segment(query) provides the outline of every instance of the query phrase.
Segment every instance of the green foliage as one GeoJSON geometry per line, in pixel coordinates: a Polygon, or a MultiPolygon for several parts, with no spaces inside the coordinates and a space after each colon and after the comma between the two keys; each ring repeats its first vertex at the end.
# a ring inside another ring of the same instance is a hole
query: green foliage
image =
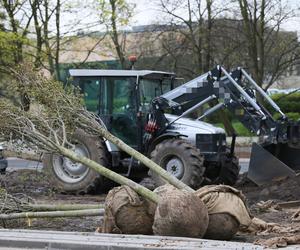
{"type": "MultiPolygon", "coordinates": [[[[30,102],[30,108],[29,113],[33,114],[38,113],[44,114],[45,118],[43,119],[53,120],[52,125],[55,127],[59,127],[63,124],[68,131],[75,129],[74,120],[74,115],[73,110],[80,110],[83,106],[83,100],[79,90],[71,85],[62,86],[61,82],[43,76],[40,72],[34,71],[31,65],[21,65],[15,69],[10,69],[12,80],[11,80],[7,90],[11,95],[20,96],[18,105],[15,104],[16,109],[25,109],[30,102]]],[[[15,109],[13,113],[16,113],[15,109]]]]}
{"type": "Polygon", "coordinates": [[[16,49],[16,44],[23,41],[23,39],[19,37],[19,36],[15,34],[10,32],[0,31],[0,65],[8,65],[12,63],[13,61],[13,55],[16,49]]]}
{"type": "MultiPolygon", "coordinates": [[[[251,136],[255,136],[255,134],[251,133],[243,124],[236,120],[233,120],[232,122],[232,126],[233,126],[238,136],[246,136],[250,137],[251,136]]],[[[224,125],[221,123],[215,123],[214,125],[218,127],[224,128],[224,125]]]]}
{"type": "MultiPolygon", "coordinates": [[[[300,95],[299,91],[291,94],[275,94],[271,96],[272,98],[286,115],[291,119],[297,121],[300,117],[300,95]]],[[[270,105],[266,105],[267,109],[272,112],[273,115],[275,119],[281,118],[280,117],[280,116],[270,105]]]]}
{"type": "MultiPolygon", "coordinates": [[[[271,96],[272,98],[286,115],[288,118],[294,121],[298,121],[300,118],[300,95],[299,91],[291,94],[275,94],[271,96]]],[[[231,114],[228,110],[224,110],[225,113],[229,118],[234,128],[240,137],[241,136],[252,136],[255,134],[253,134],[238,121],[236,119],[232,113],[231,114]]],[[[223,124],[220,123],[220,119],[218,113],[216,112],[217,113],[211,115],[206,121],[214,124],[217,126],[224,128],[223,124]]],[[[282,116],[272,108],[269,104],[265,104],[265,106],[270,113],[271,111],[271,113],[275,119],[278,119],[282,116]]]]}
{"type": "Polygon", "coordinates": [[[118,28],[123,27],[129,24],[130,19],[132,18],[135,6],[136,5],[128,2],[129,1],[123,0],[95,0],[95,2],[99,11],[101,21],[107,25],[109,27],[112,25],[110,20],[114,19],[118,28]]]}
{"type": "MultiPolygon", "coordinates": [[[[284,114],[290,119],[294,121],[296,121],[300,120],[300,113],[298,112],[289,112],[284,114]]],[[[276,119],[278,119],[282,116],[278,113],[276,113],[272,116],[276,119]]]]}
{"type": "Polygon", "coordinates": [[[290,112],[300,113],[300,92],[294,92],[296,93],[288,94],[276,94],[272,95],[272,98],[278,105],[283,111],[287,113],[290,112]]]}

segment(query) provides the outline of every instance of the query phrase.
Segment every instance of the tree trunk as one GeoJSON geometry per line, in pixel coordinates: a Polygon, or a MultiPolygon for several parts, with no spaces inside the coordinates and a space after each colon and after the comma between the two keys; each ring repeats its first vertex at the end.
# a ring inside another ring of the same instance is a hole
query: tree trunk
{"type": "Polygon", "coordinates": [[[41,27],[39,22],[38,11],[39,6],[38,0],[34,0],[33,2],[30,1],[31,8],[33,17],[35,30],[36,36],[36,46],[35,59],[34,64],[35,68],[39,68],[41,64],[42,60],[42,47],[43,43],[42,32],[42,27],[41,27]]]}
{"type": "Polygon", "coordinates": [[[119,41],[118,31],[117,26],[117,18],[116,7],[117,9],[116,2],[118,1],[114,0],[110,0],[111,10],[112,11],[111,16],[111,28],[112,26],[111,37],[113,42],[119,59],[120,60],[121,68],[124,69],[125,69],[125,58],[124,53],[122,49],[121,45],[119,41]]]}
{"type": "Polygon", "coordinates": [[[148,189],[123,176],[118,174],[91,160],[85,157],[77,155],[76,153],[66,148],[57,145],[57,149],[59,150],[59,153],[63,155],[76,162],[77,162],[81,163],[99,173],[105,177],[118,183],[122,185],[126,185],[128,186],[143,197],[150,200],[155,203],[159,202],[158,201],[158,196],[154,193],[148,189]]]}
{"type": "Polygon", "coordinates": [[[100,209],[104,208],[104,205],[98,204],[58,204],[54,205],[50,204],[29,204],[28,206],[34,211],[59,211],[78,210],[96,209],[100,209]]]}
{"type": "Polygon", "coordinates": [[[86,210],[82,210],[62,211],[40,212],[24,212],[18,213],[4,214],[0,214],[0,219],[5,220],[15,219],[26,218],[45,218],[66,217],[73,217],[94,216],[103,216],[104,214],[104,209],[84,209],[86,210]]]}
{"type": "Polygon", "coordinates": [[[95,122],[91,124],[90,119],[86,117],[84,117],[85,121],[83,120],[82,122],[91,126],[96,130],[99,135],[105,138],[114,144],[119,148],[125,152],[141,162],[147,167],[160,176],[169,183],[178,188],[178,189],[182,189],[190,192],[194,192],[194,190],[190,187],[169,173],[158,165],[142,154],[129,146],[121,140],[113,135],[103,127],[97,122],[95,120],[95,122]]]}
{"type": "Polygon", "coordinates": [[[54,76],[55,76],[55,69],[54,65],[52,52],[50,43],[49,32],[49,28],[48,26],[50,18],[49,15],[49,5],[48,0],[45,0],[44,3],[44,12],[45,14],[43,22],[44,38],[44,42],[45,46],[46,54],[48,60],[49,70],[51,75],[54,76]]]}
{"type": "Polygon", "coordinates": [[[56,80],[61,81],[61,78],[59,66],[59,61],[60,43],[60,12],[61,4],[60,0],[57,0],[56,7],[56,40],[55,57],[55,76],[56,80]]]}

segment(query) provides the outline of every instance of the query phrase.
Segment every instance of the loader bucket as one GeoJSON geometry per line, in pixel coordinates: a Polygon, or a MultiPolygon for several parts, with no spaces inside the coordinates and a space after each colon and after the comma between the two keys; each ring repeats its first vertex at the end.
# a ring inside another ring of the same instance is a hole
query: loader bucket
{"type": "Polygon", "coordinates": [[[296,176],[296,172],[300,170],[300,148],[295,148],[289,147],[287,143],[285,144],[271,144],[264,147],[256,143],[253,143],[252,148],[249,167],[247,177],[251,180],[258,185],[261,185],[289,176],[291,177],[296,176]]]}

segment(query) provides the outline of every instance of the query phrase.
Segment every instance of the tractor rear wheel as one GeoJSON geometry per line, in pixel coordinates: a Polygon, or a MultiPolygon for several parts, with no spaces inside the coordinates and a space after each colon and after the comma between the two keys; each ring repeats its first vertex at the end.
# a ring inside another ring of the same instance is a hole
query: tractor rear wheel
{"type": "MultiPolygon", "coordinates": [[[[151,159],[167,171],[172,174],[180,180],[193,188],[198,188],[201,184],[203,180],[203,175],[205,171],[204,163],[203,157],[198,149],[194,146],[186,141],[182,139],[168,139],[158,144],[152,152],[151,155],[151,159]]],[[[152,171],[149,173],[157,186],[165,185],[165,181],[162,178],[152,171]]]]}
{"type": "MultiPolygon", "coordinates": [[[[72,161],[66,157],[56,154],[45,154],[43,158],[43,166],[53,186],[61,191],[66,193],[83,194],[103,190],[104,188],[104,178],[93,170],[80,163],[77,163],[72,161]]],[[[80,155],[87,157],[106,167],[109,167],[108,154],[105,146],[103,142],[99,137],[86,134],[83,130],[77,129],[72,137],[71,141],[75,146],[75,152],[80,155]]]]}
{"type": "Polygon", "coordinates": [[[230,157],[227,155],[225,155],[222,160],[221,165],[222,165],[218,176],[215,181],[215,184],[222,184],[229,185],[233,186],[236,182],[238,179],[239,174],[240,170],[240,166],[237,157],[234,156],[230,157]]]}
{"type": "Polygon", "coordinates": [[[224,154],[221,158],[221,159],[220,163],[216,165],[214,164],[206,166],[206,170],[205,177],[206,183],[204,184],[223,184],[233,186],[236,182],[238,180],[240,168],[238,159],[234,156],[229,156],[229,154],[224,154]]]}

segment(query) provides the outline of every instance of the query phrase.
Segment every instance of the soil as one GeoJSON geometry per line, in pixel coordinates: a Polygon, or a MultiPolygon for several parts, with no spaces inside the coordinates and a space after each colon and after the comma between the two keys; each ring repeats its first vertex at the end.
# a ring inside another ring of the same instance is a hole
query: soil
{"type": "Polygon", "coordinates": [[[284,178],[260,187],[257,186],[246,178],[246,174],[244,174],[240,177],[240,181],[237,183],[236,188],[240,189],[247,198],[248,206],[252,215],[269,223],[277,223],[281,226],[284,226],[290,232],[272,233],[259,233],[258,235],[244,234],[237,235],[234,239],[240,241],[253,242],[259,239],[266,239],[279,236],[300,235],[300,221],[296,222],[292,222],[292,215],[300,209],[300,175],[293,178],[284,178]],[[277,204],[292,201],[299,201],[298,205],[291,206],[283,208],[277,206],[277,204]],[[258,206],[262,202],[270,203],[270,206],[258,206]]]}
{"type": "MultiPolygon", "coordinates": [[[[6,188],[7,192],[13,195],[25,194],[31,198],[37,203],[42,204],[104,204],[106,194],[90,195],[70,195],[62,194],[56,191],[47,180],[47,177],[42,172],[34,170],[17,170],[19,171],[8,172],[5,174],[0,175],[0,186],[6,188]]],[[[92,232],[102,225],[102,217],[92,216],[93,217],[77,218],[73,218],[40,219],[33,219],[30,221],[24,219],[12,220],[4,222],[5,221],[0,221],[0,227],[7,228],[39,229],[44,230],[51,230],[92,232]]]]}
{"type": "MultiPolygon", "coordinates": [[[[265,186],[259,187],[247,180],[244,174],[240,179],[236,187],[242,191],[247,198],[249,207],[252,215],[268,222],[275,223],[294,229],[293,233],[300,234],[300,222],[292,222],[291,217],[300,207],[277,208],[273,205],[282,202],[300,200],[300,176],[293,178],[286,179],[275,182],[265,186]],[[266,207],[260,207],[257,202],[273,200],[272,206],[266,207]]],[[[0,185],[7,189],[8,193],[15,195],[22,193],[28,195],[38,203],[59,204],[73,203],[76,204],[103,204],[107,194],[85,195],[70,195],[58,193],[50,184],[47,180],[47,178],[42,172],[34,170],[17,170],[19,171],[9,172],[0,176],[0,185]]],[[[93,232],[102,225],[102,217],[95,217],[75,218],[41,219],[33,219],[32,221],[24,220],[13,220],[8,222],[0,221],[0,227],[9,228],[16,228],[52,230],[93,232]]],[[[289,235],[289,233],[282,233],[278,234],[274,233],[267,233],[258,235],[244,234],[238,234],[234,237],[233,241],[252,242],[258,239],[289,235]]],[[[145,184],[150,185],[148,179],[145,184]]]]}

